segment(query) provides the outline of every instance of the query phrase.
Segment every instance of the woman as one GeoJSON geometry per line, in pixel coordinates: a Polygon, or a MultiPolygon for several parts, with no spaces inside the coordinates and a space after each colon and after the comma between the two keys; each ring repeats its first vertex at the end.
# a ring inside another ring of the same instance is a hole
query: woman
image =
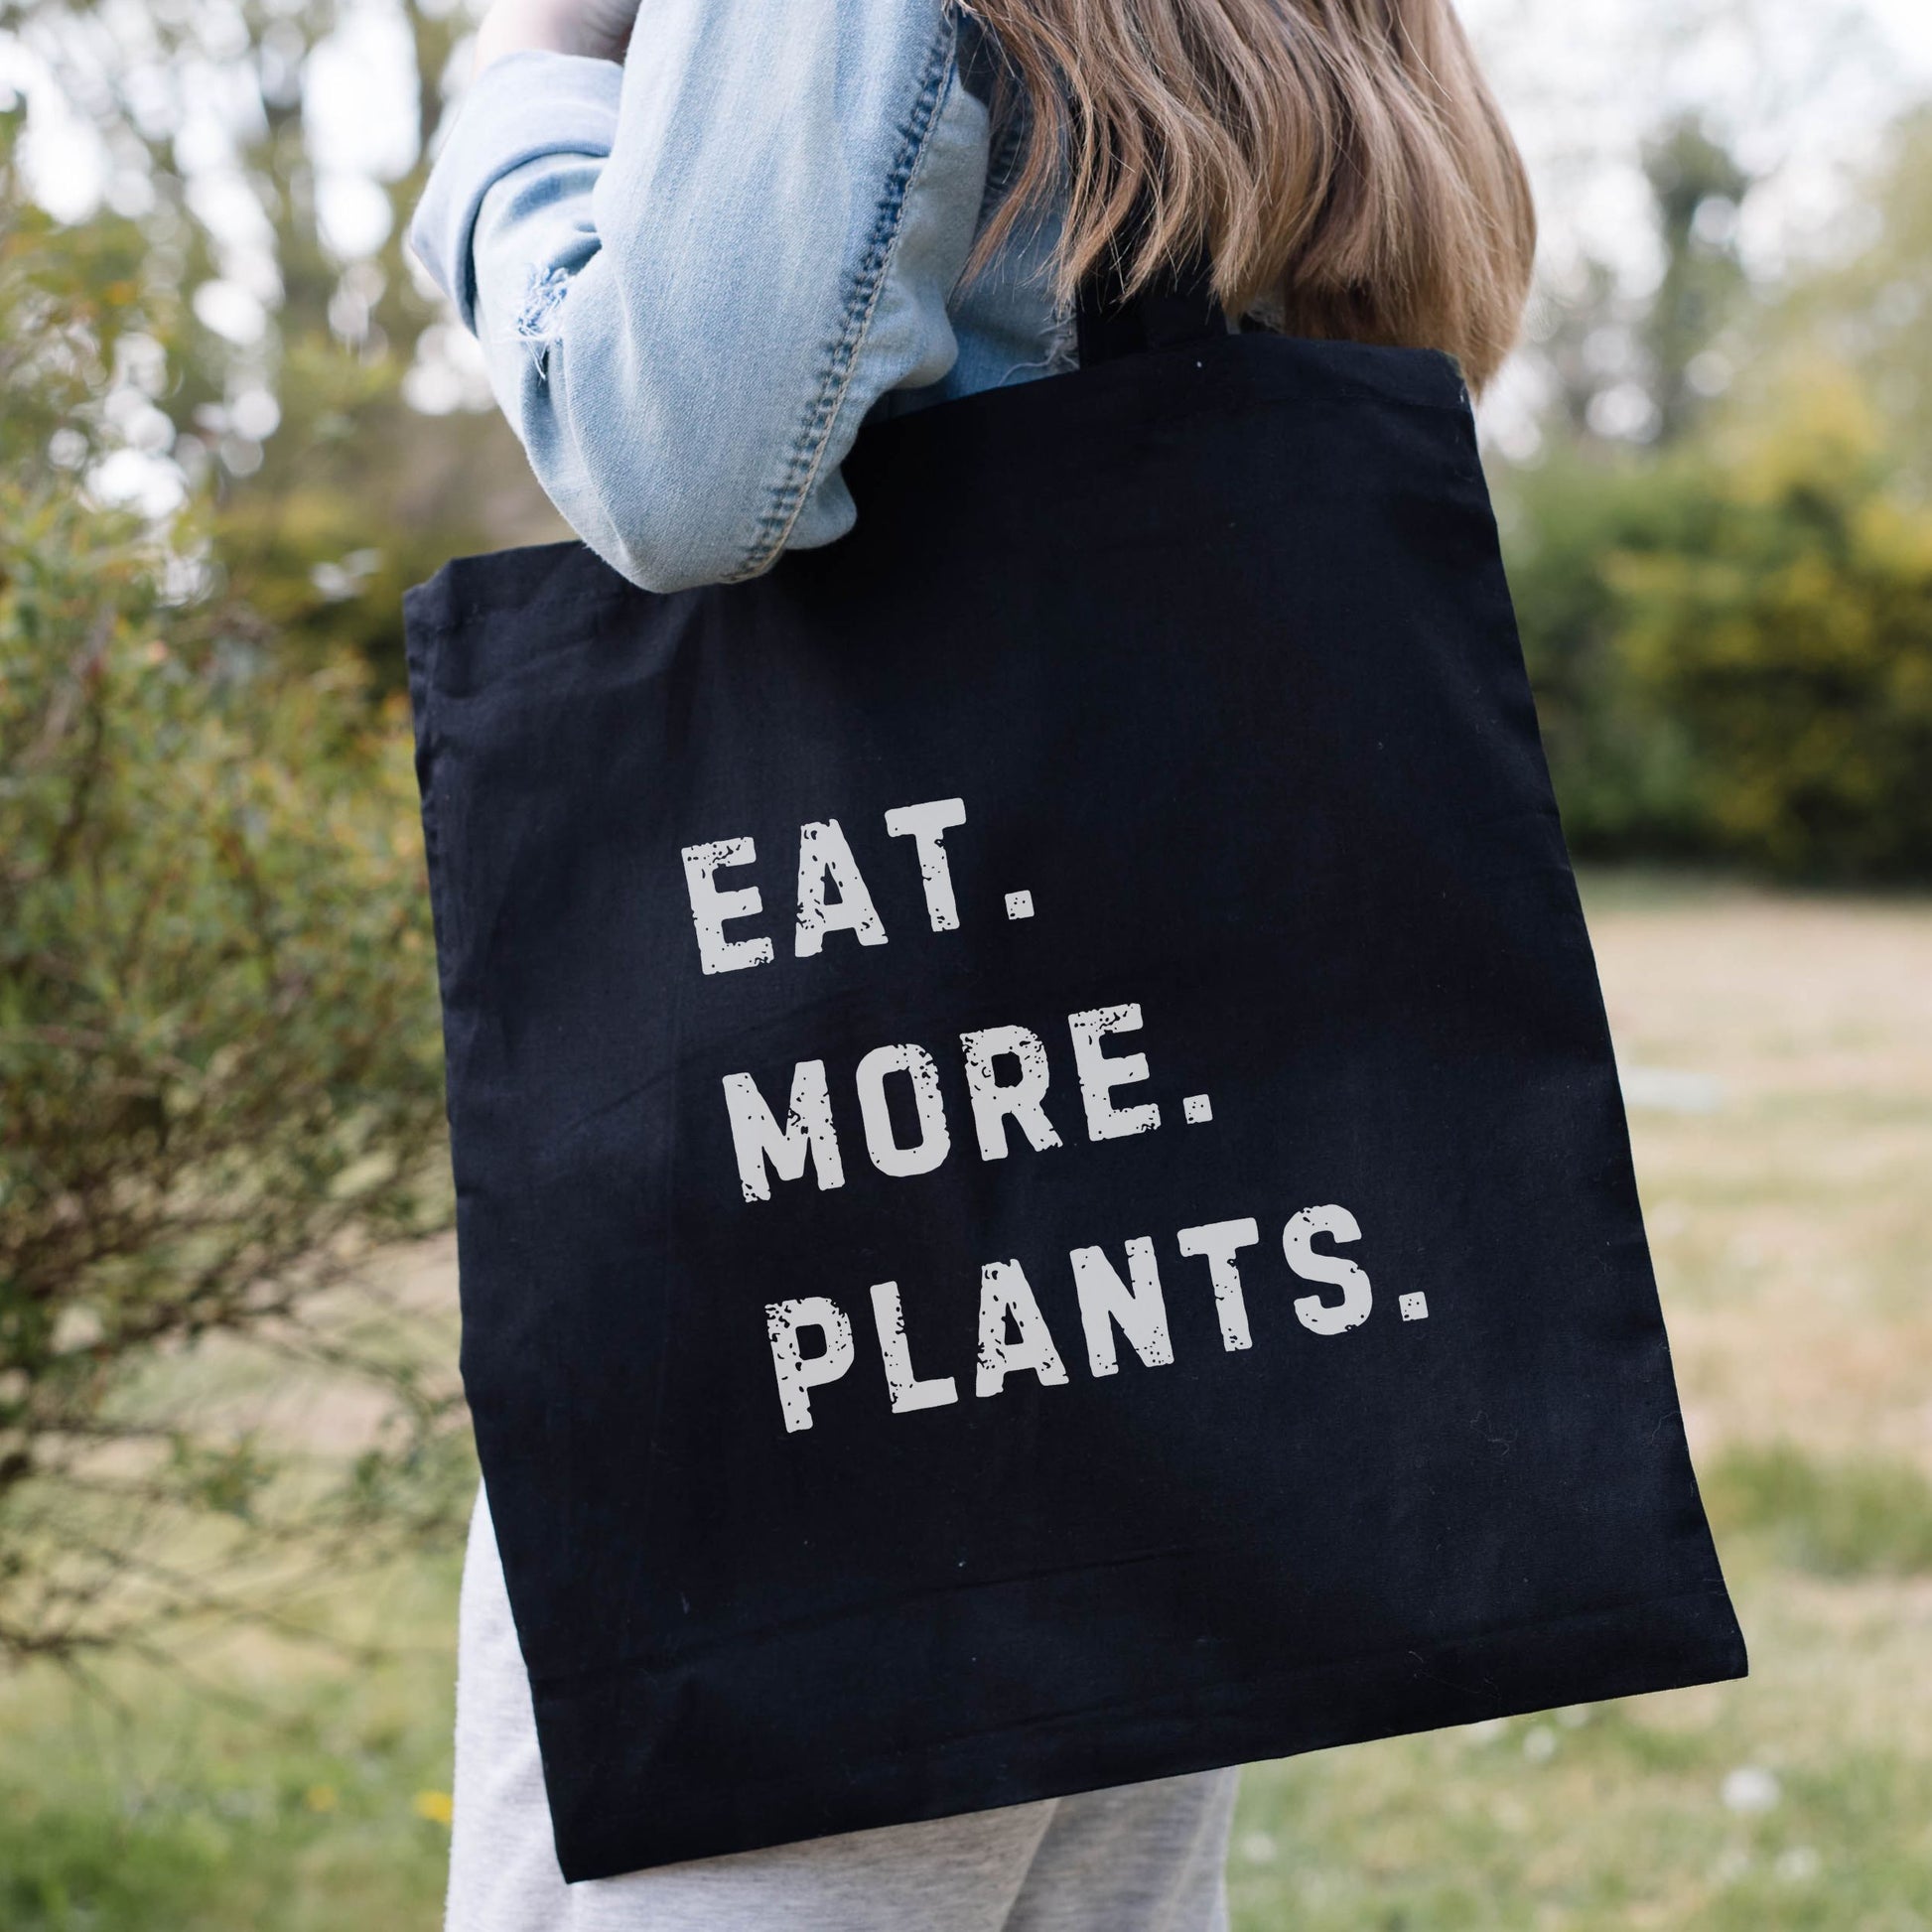
{"type": "MultiPolygon", "coordinates": [[[[439,154],[412,229],[411,244],[483,344],[494,389],[550,498],[587,543],[633,583],[661,591],[756,576],[787,549],[834,542],[855,520],[839,469],[863,422],[1075,366],[1072,295],[1084,274],[1120,251],[1130,286],[1169,263],[1205,255],[1223,310],[1250,326],[1449,350],[1479,389],[1517,334],[1535,237],[1523,169],[1446,0],[988,0],[971,10],[926,0],[496,0],[478,35],[478,75],[439,154]]],[[[567,1885],[556,1865],[525,1677],[481,1485],[462,1591],[450,1932],[595,1932],[776,1925],[837,1931],[1209,1928],[1226,1923],[1222,1868],[1236,1774],[1222,1771],[567,1885]]]]}

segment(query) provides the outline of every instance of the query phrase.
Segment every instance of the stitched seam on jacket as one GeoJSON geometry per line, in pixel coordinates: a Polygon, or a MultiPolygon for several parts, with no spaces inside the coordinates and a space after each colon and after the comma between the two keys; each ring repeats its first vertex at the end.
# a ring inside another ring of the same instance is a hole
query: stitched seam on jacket
{"type": "Polygon", "coordinates": [[[763,572],[783,547],[814,485],[860,350],[868,335],[901,232],[906,192],[927,147],[952,65],[953,35],[950,13],[942,13],[941,27],[930,48],[911,112],[899,128],[899,147],[876,211],[873,230],[852,281],[844,332],[830,349],[816,398],[759,524],[747,562],[724,581],[739,582],[763,572]]]}

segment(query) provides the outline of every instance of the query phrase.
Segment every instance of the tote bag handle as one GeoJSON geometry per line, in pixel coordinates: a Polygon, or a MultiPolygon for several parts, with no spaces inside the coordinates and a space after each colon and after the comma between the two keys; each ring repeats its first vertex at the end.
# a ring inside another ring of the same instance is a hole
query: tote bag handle
{"type": "Polygon", "coordinates": [[[1130,298],[1121,293],[1120,263],[1140,222],[1131,216],[1120,236],[1082,282],[1076,296],[1076,323],[1079,359],[1082,368],[1145,350],[1215,339],[1229,333],[1229,322],[1211,289],[1211,262],[1199,251],[1181,264],[1166,266],[1149,284],[1130,298]]]}

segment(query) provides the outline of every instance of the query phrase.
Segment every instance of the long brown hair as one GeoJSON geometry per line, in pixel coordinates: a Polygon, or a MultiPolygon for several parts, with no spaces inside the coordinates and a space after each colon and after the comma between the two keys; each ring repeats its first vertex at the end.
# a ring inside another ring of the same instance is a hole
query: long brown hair
{"type": "Polygon", "coordinates": [[[1120,235],[1131,210],[1147,211],[1123,262],[1129,288],[1197,249],[1207,250],[1222,306],[1295,334],[1444,349],[1456,356],[1472,389],[1488,381],[1518,337],[1536,242],[1535,210],[1522,161],[1449,0],[961,0],[992,29],[1027,99],[1031,126],[1017,180],[982,240],[976,266],[1064,174],[1068,199],[1055,271],[1061,301],[1120,235]]]}

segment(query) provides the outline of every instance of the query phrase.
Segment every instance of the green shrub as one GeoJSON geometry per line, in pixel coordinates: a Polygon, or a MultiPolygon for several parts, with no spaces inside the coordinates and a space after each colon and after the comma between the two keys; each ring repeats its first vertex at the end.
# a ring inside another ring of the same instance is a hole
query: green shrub
{"type": "Polygon", "coordinates": [[[1605,575],[1618,600],[1621,653],[1640,694],[1680,732],[1691,756],[1688,790],[1714,848],[1769,872],[1800,878],[1932,879],[1932,512],[1889,490],[1878,430],[1850,380],[1817,368],[1789,385],[1790,406],[1780,419],[1740,426],[1687,464],[1687,479],[1702,500],[1695,522],[1667,546],[1623,550],[1606,560],[1605,575]]]}
{"type": "Polygon", "coordinates": [[[1932,513],[1896,488],[1875,420],[1848,374],[1813,364],[1756,387],[1758,406],[1662,455],[1612,457],[1565,448],[1537,469],[1498,480],[1512,581],[1555,782],[1573,846],[1590,856],[1694,856],[1731,860],[1756,871],[1801,880],[1931,880],[1932,868],[1932,513]]]}
{"type": "Polygon", "coordinates": [[[1639,455],[1560,446],[1532,470],[1499,470],[1496,492],[1510,582],[1547,756],[1570,843],[1581,854],[1598,858],[1657,857],[1698,853],[1706,837],[1692,783],[1692,751],[1677,723],[1636,680],[1619,648],[1624,611],[1607,566],[1619,554],[1654,551],[1675,541],[1696,511],[1674,473],[1639,455]]]}
{"type": "Polygon", "coordinates": [[[162,328],[169,293],[145,281],[139,240],[111,221],[63,230],[20,202],[0,155],[0,1658],[74,1654],[231,1597],[247,1567],[207,1526],[236,1526],[259,1544],[287,1543],[326,1520],[352,1543],[396,1500],[397,1473],[436,1466],[454,1403],[424,1388],[414,1366],[308,1320],[374,1240],[427,1226],[442,1213],[441,1076],[422,867],[402,732],[373,734],[358,672],[277,675],[252,619],[197,590],[194,525],[181,514],[152,523],[94,501],[96,462],[116,442],[110,407],[120,350],[162,328]],[[394,1424],[337,1483],[302,1485],[299,1510],[282,1507],[276,1444],[251,1427],[195,1423],[163,1369],[214,1335],[256,1337],[290,1357],[370,1374],[386,1385],[394,1424]]]}

